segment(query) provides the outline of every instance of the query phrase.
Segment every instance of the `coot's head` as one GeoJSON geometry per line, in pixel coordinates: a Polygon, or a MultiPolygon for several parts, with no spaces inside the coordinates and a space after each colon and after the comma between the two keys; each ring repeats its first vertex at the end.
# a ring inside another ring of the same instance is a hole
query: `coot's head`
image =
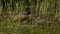
{"type": "Polygon", "coordinates": [[[31,12],[27,12],[27,15],[31,14],[31,12]]]}

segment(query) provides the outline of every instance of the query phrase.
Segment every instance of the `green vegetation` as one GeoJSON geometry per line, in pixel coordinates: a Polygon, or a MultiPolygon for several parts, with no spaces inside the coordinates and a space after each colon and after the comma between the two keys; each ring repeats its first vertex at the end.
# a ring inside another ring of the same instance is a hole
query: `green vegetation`
{"type": "Polygon", "coordinates": [[[0,0],[0,34],[60,34],[60,1],[58,0],[0,0]],[[18,15],[19,11],[21,13],[27,12],[30,11],[31,13],[31,15],[29,19],[30,19],[30,20],[28,23],[26,19],[25,21],[21,23],[20,20],[21,19],[17,19],[16,21],[13,20],[14,16],[18,15]]]}

